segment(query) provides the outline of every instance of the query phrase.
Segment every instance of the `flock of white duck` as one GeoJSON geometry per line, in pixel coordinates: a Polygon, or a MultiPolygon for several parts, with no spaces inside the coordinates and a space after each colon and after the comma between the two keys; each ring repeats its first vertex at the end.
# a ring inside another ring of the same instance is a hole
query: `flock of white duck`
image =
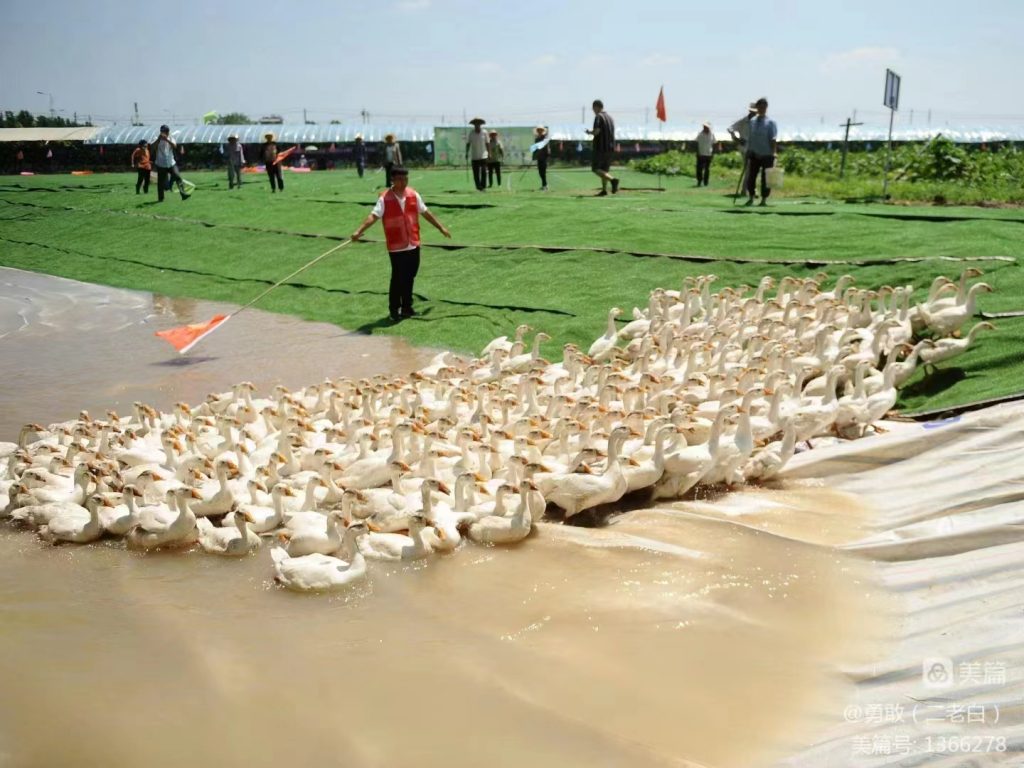
{"type": "Polygon", "coordinates": [[[338,379],[293,392],[277,386],[271,398],[255,399],[252,384],[242,383],[194,408],[180,402],[170,414],[136,402],[132,417],[91,418],[86,412],[66,423],[24,426],[17,443],[0,444],[0,517],[34,528],[46,542],[88,543],[109,535],[138,550],[191,548],[226,556],[245,556],[269,541],[276,580],[297,591],[343,588],[367,577],[367,560],[404,561],[455,550],[467,539],[485,545],[516,543],[530,534],[534,521],[556,506],[568,518],[641,493],[652,499],[679,498],[698,485],[736,484],[773,477],[799,445],[822,435],[860,436],[888,412],[917,364],[934,365],[964,352],[987,322],[960,336],[987,284],[969,282],[981,272],[968,268],[957,282],[938,277],[924,302],[912,305],[910,285],[861,291],[847,275],[823,291],[822,277],[763,279],[756,288],[710,290],[715,276],[687,278],[680,291],[657,289],[624,327],[615,324],[622,310],[610,310],[606,332],[586,351],[566,343],[562,362],[551,364],[538,355],[546,334],[537,333],[528,352],[521,325],[513,339],[495,338],[474,361],[443,353],[407,378],[338,379]]]}

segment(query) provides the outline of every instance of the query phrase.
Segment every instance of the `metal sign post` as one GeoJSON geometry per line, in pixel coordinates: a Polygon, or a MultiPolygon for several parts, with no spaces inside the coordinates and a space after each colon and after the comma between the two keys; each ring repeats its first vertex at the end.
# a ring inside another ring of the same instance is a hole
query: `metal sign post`
{"type": "Polygon", "coordinates": [[[891,160],[892,144],[892,135],[894,116],[898,108],[901,80],[900,76],[891,70],[887,68],[883,104],[890,109],[890,120],[887,149],[884,171],[883,184],[883,199],[888,199],[887,190],[889,169],[891,160]]]}

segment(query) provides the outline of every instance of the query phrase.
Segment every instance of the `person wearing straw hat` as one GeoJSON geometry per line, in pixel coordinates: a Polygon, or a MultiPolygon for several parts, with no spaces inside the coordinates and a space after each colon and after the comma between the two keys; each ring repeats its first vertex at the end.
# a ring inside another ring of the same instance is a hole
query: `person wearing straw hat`
{"type": "Polygon", "coordinates": [[[402,166],[402,156],[400,147],[394,134],[389,133],[384,136],[385,141],[383,162],[385,173],[385,186],[390,188],[392,184],[393,168],[402,166]]]}
{"type": "Polygon", "coordinates": [[[240,188],[242,184],[242,169],[245,163],[244,149],[238,140],[238,135],[233,133],[228,136],[228,143],[226,149],[226,155],[229,185],[229,190],[236,186],[240,188]]]}
{"type": "Polygon", "coordinates": [[[170,189],[170,183],[177,183],[182,201],[186,200],[191,196],[186,191],[185,184],[178,171],[174,154],[177,147],[175,141],[171,138],[169,125],[162,125],[156,143],[154,162],[156,166],[158,178],[157,182],[158,202],[163,202],[165,189],[170,189]]]}
{"type": "Polygon", "coordinates": [[[547,133],[547,129],[543,126],[537,126],[534,130],[534,135],[535,141],[533,146],[537,147],[534,151],[534,157],[537,163],[537,168],[542,186],[540,191],[548,191],[547,180],[547,169],[549,154],[549,148],[550,142],[547,133]]]}
{"type": "Polygon", "coordinates": [[[593,137],[592,156],[592,171],[602,179],[602,189],[597,196],[604,196],[608,194],[607,188],[610,181],[612,194],[617,193],[619,188],[619,180],[610,174],[611,161],[615,146],[615,128],[613,119],[604,109],[603,103],[599,98],[593,101],[592,108],[595,115],[592,129],[586,129],[586,133],[593,137]]]}
{"type": "Polygon", "coordinates": [[[488,154],[487,167],[487,187],[491,188],[496,177],[499,189],[501,186],[501,166],[504,155],[504,148],[502,143],[499,138],[499,131],[491,129],[488,133],[488,141],[487,150],[488,154]]]}
{"type": "Polygon", "coordinates": [[[475,187],[478,191],[482,191],[486,188],[487,176],[488,146],[488,135],[481,130],[486,121],[479,117],[475,117],[468,122],[474,127],[467,137],[466,152],[471,162],[475,187]]]}
{"type": "Polygon", "coordinates": [[[713,157],[715,140],[710,123],[704,123],[701,130],[696,137],[697,150],[696,171],[696,186],[708,186],[710,168],[713,157]]]}
{"type": "Polygon", "coordinates": [[[279,191],[283,191],[284,187],[283,182],[283,175],[280,161],[278,159],[278,150],[275,133],[267,132],[264,137],[265,141],[261,147],[261,154],[269,179],[272,193],[279,191]]]}
{"type": "Polygon", "coordinates": [[[359,178],[363,178],[365,169],[366,159],[366,147],[362,135],[357,133],[354,138],[353,158],[359,178]]]}
{"type": "Polygon", "coordinates": [[[427,208],[418,192],[408,186],[408,170],[396,165],[391,171],[392,186],[381,195],[371,212],[351,236],[351,240],[358,241],[369,226],[381,218],[391,265],[391,274],[389,290],[389,311],[392,321],[396,322],[415,315],[413,307],[413,287],[420,263],[420,247],[419,218],[420,214],[447,238],[451,237],[450,231],[440,223],[427,208]]]}

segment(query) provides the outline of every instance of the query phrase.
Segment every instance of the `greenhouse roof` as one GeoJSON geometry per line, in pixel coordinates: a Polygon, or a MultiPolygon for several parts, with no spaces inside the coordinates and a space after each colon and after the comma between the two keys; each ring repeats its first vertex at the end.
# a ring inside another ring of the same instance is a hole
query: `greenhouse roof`
{"type": "MultiPolygon", "coordinates": [[[[368,142],[381,142],[386,134],[393,133],[400,142],[429,142],[434,140],[434,127],[424,124],[326,125],[174,125],[171,134],[177,142],[185,144],[223,144],[232,133],[246,144],[262,143],[265,133],[272,132],[280,144],[327,144],[352,142],[358,133],[368,142]]],[[[143,139],[153,142],[158,134],[158,126],[113,125],[100,127],[11,129],[0,129],[0,141],[80,141],[96,145],[132,145],[143,139]]],[[[920,141],[929,139],[940,133],[956,142],[973,143],[1003,141],[1024,141],[1024,125],[945,125],[895,128],[893,138],[897,141],[920,141]]],[[[696,121],[691,124],[670,123],[662,127],[655,125],[618,125],[616,132],[618,141],[691,141],[702,127],[696,121]]],[[[779,122],[779,142],[838,142],[843,140],[844,128],[819,124],[793,125],[779,122]]],[[[548,133],[554,141],[590,141],[583,124],[550,124],[548,133]]],[[[881,142],[887,138],[888,124],[865,124],[851,129],[850,140],[860,142],[881,142]]],[[[720,141],[728,138],[725,125],[712,127],[720,141]]],[[[496,125],[498,131],[513,127],[496,125]]]]}

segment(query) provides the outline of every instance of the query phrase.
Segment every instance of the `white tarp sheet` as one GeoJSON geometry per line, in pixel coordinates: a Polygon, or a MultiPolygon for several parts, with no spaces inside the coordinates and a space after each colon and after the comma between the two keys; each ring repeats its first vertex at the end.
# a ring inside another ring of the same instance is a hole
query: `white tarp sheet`
{"type": "Polygon", "coordinates": [[[929,424],[895,424],[889,434],[799,454],[784,471],[783,479],[819,480],[829,488],[854,494],[873,509],[871,533],[840,548],[873,559],[878,577],[897,603],[889,652],[866,667],[844,670],[854,683],[852,696],[822,714],[821,737],[813,746],[783,762],[786,766],[943,766],[1024,765],[1024,405],[1012,403],[929,424]]]}

